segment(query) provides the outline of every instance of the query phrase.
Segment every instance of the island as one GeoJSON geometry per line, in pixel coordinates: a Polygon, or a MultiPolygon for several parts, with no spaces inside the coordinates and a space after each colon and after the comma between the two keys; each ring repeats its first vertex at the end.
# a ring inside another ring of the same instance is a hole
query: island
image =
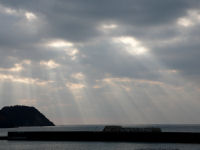
{"type": "Polygon", "coordinates": [[[9,106],[3,107],[0,111],[0,128],[11,128],[18,127],[43,126],[54,126],[54,123],[50,121],[40,112],[34,107],[27,106],[23,106],[17,105],[15,106],[9,106]]]}

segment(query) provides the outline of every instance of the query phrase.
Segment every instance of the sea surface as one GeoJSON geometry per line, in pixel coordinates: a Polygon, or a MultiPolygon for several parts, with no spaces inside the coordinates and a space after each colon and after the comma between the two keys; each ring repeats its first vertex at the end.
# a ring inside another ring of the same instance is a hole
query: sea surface
{"type": "MultiPolygon", "coordinates": [[[[54,142],[32,141],[6,141],[2,140],[4,141],[0,141],[0,150],[200,150],[200,144],[183,144],[163,143],[143,143],[121,142],[54,142]]],[[[67,126],[45,127],[26,127],[22,128],[4,129],[0,129],[0,136],[7,135],[8,130],[9,131],[89,131],[101,131],[104,127],[105,126],[97,125],[91,125],[89,126],[86,125],[82,126],[67,126]]],[[[130,127],[159,127],[161,128],[163,132],[169,131],[174,132],[200,132],[200,125],[137,125],[133,125],[130,127]]]]}

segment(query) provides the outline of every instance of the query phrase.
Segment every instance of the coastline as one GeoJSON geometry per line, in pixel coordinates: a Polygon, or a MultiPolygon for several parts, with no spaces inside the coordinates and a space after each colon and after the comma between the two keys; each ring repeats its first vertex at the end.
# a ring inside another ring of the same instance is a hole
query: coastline
{"type": "Polygon", "coordinates": [[[154,126],[139,126],[135,127],[135,126],[130,127],[124,126],[87,126],[81,125],[83,126],[73,126],[43,127],[24,127],[2,130],[4,134],[0,134],[0,140],[17,141],[81,141],[86,142],[84,141],[95,142],[132,142],[161,143],[183,143],[200,144],[200,133],[198,128],[191,130],[187,125],[184,129],[184,126],[179,126],[181,128],[185,130],[179,131],[175,131],[178,126],[175,126],[174,130],[170,130],[166,131],[162,127],[154,126]]]}
{"type": "Polygon", "coordinates": [[[126,128],[119,126],[105,126],[105,128],[101,131],[22,131],[24,130],[18,131],[8,131],[8,135],[0,138],[0,140],[23,141],[87,141],[94,142],[92,141],[111,142],[136,142],[157,143],[183,143],[200,144],[200,132],[162,132],[162,130],[158,128],[126,128]]]}

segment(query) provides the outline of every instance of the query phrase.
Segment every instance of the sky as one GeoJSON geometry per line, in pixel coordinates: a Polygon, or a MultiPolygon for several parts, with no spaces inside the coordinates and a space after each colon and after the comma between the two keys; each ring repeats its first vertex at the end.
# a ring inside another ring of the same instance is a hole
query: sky
{"type": "Polygon", "coordinates": [[[0,0],[0,107],[11,105],[26,105],[36,107],[57,125],[78,124],[200,124],[200,118],[200,41],[200,1],[194,0],[79,0],[0,0]]]}

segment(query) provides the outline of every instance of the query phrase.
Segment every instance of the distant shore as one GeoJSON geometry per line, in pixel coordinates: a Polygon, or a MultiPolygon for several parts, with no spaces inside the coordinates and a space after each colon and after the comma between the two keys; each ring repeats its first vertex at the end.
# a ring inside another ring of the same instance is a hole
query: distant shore
{"type": "Polygon", "coordinates": [[[118,126],[105,126],[104,130],[102,131],[8,131],[8,135],[3,137],[0,137],[0,140],[16,140],[21,141],[19,140],[28,141],[91,141],[118,142],[140,142],[161,143],[193,143],[200,144],[200,133],[188,132],[163,132],[158,128],[126,128],[118,126]]]}
{"type": "Polygon", "coordinates": [[[14,140],[43,141],[93,141],[122,142],[144,142],[163,143],[199,143],[200,145],[200,133],[196,133],[166,132],[157,132],[153,133],[149,132],[138,132],[134,133],[124,132],[82,132],[79,131],[75,132],[8,132],[8,137],[3,137],[8,139],[9,140],[14,140]]]}

